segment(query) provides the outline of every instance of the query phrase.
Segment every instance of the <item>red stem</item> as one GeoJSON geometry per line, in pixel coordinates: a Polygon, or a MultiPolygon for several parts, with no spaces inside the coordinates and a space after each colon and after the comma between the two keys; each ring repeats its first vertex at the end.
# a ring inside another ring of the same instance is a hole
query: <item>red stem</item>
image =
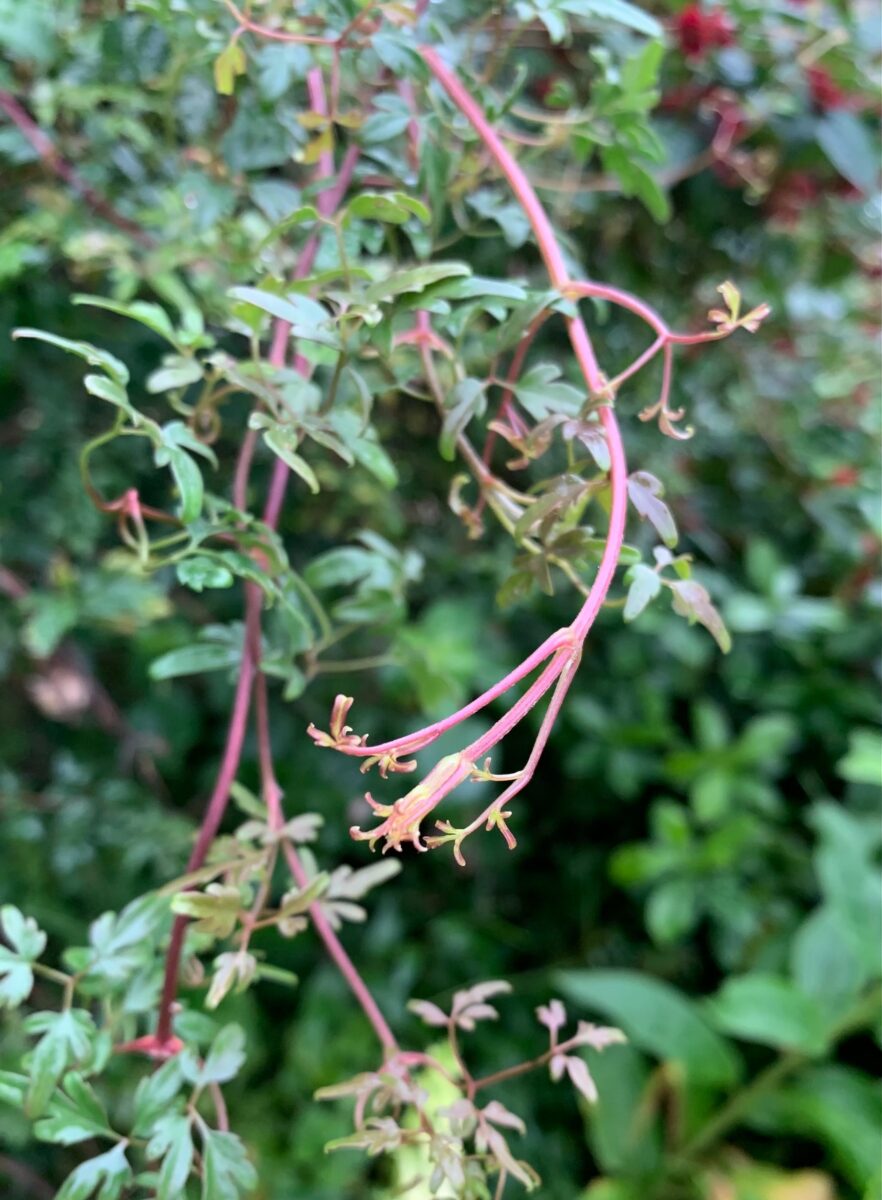
{"type": "MultiPolygon", "coordinates": [[[[254,584],[246,586],[246,637],[223,756],[215,783],[197,838],[186,867],[188,873],[201,866],[218,829],[227,805],[231,787],[238,770],[247,726],[256,662],[250,634],[259,623],[261,592],[254,584]]],[[[173,1007],[177,992],[178,974],[187,918],[177,915],[172,927],[171,937],[166,956],[165,973],[157,1023],[156,1039],[161,1048],[171,1040],[173,1007]]]]}
{"type": "MultiPolygon", "coordinates": [[[[254,584],[246,586],[246,622],[245,641],[229,727],[220,767],[195,845],[187,865],[187,872],[197,869],[202,863],[219,827],[229,801],[230,789],[238,770],[247,726],[253,685],[259,662],[261,593],[254,584]]],[[[166,959],[164,980],[155,1038],[160,1048],[171,1044],[173,1011],[187,918],[179,915],[174,921],[166,959]]],[[[264,521],[271,529],[276,527],[281,511],[290,470],[281,461],[276,459],[263,516],[264,521]]],[[[235,506],[245,510],[247,484],[256,441],[250,430],[243,440],[235,471],[233,494],[235,506]]],[[[336,185],[320,194],[318,206],[323,213],[333,212],[348,186],[358,157],[357,148],[347,152],[336,185]]],[[[271,366],[282,367],[285,362],[290,326],[283,321],[275,321],[269,358],[271,366]]],[[[307,78],[310,100],[316,111],[327,112],[320,70],[313,67],[307,78]]],[[[298,263],[294,278],[299,279],[309,274],[317,251],[319,234],[315,233],[308,241],[298,263]]],[[[333,156],[325,153],[318,164],[317,179],[328,178],[333,172],[333,156]]],[[[312,365],[298,358],[297,367],[305,376],[311,373],[312,365]]]]}
{"type": "Polygon", "coordinates": [[[70,185],[93,210],[145,248],[155,246],[154,240],[142,230],[138,224],[117,212],[109,202],[84,181],[76,170],[62,158],[51,139],[40,128],[14,96],[0,89],[0,107],[33,147],[46,167],[70,185]]]}
{"type": "MultiPolygon", "coordinates": [[[[311,920],[327,951],[362,1008],[384,1050],[393,1055],[400,1049],[389,1026],[361,976],[329,922],[319,902],[314,902],[309,909],[311,920]]],[[[282,793],[275,776],[269,726],[269,716],[266,678],[261,674],[257,679],[255,708],[258,749],[263,796],[269,812],[270,825],[278,829],[285,823],[281,804],[282,793]]],[[[292,875],[300,888],[305,888],[310,881],[294,846],[286,841],[283,848],[292,875]]]]}

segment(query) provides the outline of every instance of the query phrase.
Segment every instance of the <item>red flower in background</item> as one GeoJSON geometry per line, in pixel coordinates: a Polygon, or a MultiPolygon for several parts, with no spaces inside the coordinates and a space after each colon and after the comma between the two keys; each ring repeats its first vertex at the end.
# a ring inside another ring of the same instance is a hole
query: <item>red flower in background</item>
{"type": "Polygon", "coordinates": [[[849,96],[834,81],[827,70],[822,67],[814,65],[807,68],[806,74],[811,100],[816,107],[824,111],[849,106],[849,96]]]}
{"type": "Polygon", "coordinates": [[[702,57],[708,50],[721,48],[733,44],[735,29],[728,15],[717,9],[706,12],[700,4],[690,4],[680,12],[675,21],[675,28],[681,51],[686,57],[695,58],[702,57]]]}

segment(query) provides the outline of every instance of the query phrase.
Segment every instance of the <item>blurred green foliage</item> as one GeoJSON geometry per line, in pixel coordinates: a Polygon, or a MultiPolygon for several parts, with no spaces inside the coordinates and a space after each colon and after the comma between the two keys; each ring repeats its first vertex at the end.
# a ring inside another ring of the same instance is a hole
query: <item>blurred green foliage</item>
{"type": "MultiPolygon", "coordinates": [[[[407,1041],[421,1034],[405,1003],[491,977],[511,980],[516,994],[473,1052],[481,1071],[542,1052],[531,1009],[559,992],[575,1013],[622,1027],[630,1044],[589,1058],[602,1100],[581,1118],[571,1097],[540,1078],[511,1081],[503,1098],[529,1125],[523,1152],[543,1173],[541,1196],[597,1200],[872,1197],[879,1195],[879,806],[882,766],[879,719],[878,192],[866,155],[880,45],[872,4],[726,2],[733,44],[695,56],[681,52],[683,5],[654,5],[667,51],[625,4],[508,4],[512,57],[496,64],[498,93],[517,107],[574,119],[543,197],[586,274],[632,289],[682,325],[702,317],[726,277],[774,313],[759,333],[684,355],[676,388],[697,435],[683,446],[632,418],[652,398],[653,368],[619,402],[632,464],[661,478],[682,537],[734,635],[729,656],[660,604],[626,627],[615,607],[602,613],[536,779],[519,801],[518,849],[473,838],[465,870],[441,855],[408,856],[400,878],[371,899],[369,923],[344,935],[388,1019],[407,1041]],[[736,151],[708,157],[725,105],[735,109],[736,151]],[[820,62],[845,99],[825,108],[808,68],[820,62]]],[[[241,636],[241,588],[221,561],[193,559],[145,578],[122,562],[112,519],[96,510],[83,487],[77,455],[107,424],[102,404],[82,391],[80,364],[47,346],[0,337],[2,488],[0,492],[0,762],[1,897],[36,918],[54,950],[86,943],[89,923],[181,872],[221,750],[241,636]]],[[[158,416],[166,388],[186,385],[187,358],[143,325],[70,300],[74,292],[163,303],[198,340],[192,309],[220,321],[228,288],[293,266],[288,229],[260,251],[276,224],[312,200],[303,173],[306,48],[249,42],[246,77],[228,84],[218,60],[233,26],[210,0],[103,5],[0,2],[0,88],[18,98],[84,180],[152,240],[143,247],[56,175],[11,121],[0,124],[3,229],[0,233],[0,327],[31,326],[105,347],[130,367],[136,406],[158,416]]],[[[492,527],[476,542],[444,502],[456,468],[439,456],[436,414],[394,391],[374,401],[378,442],[353,448],[354,469],[328,454],[310,459],[323,493],[298,485],[279,526],[286,555],[340,622],[358,627],[351,656],[375,660],[362,675],[305,674],[293,660],[303,649],[281,603],[267,620],[277,770],[290,810],[322,814],[321,859],[364,866],[367,852],[347,838],[357,780],[348,761],[315,751],[304,734],[340,689],[358,692],[358,728],[392,735],[463,704],[570,619],[578,599],[568,586],[495,605],[512,571],[513,546],[492,527]]],[[[310,939],[273,946],[273,961],[301,977],[297,991],[271,981],[226,1000],[222,1018],[244,1027],[249,1055],[227,1098],[267,1200],[399,1195],[387,1165],[321,1149],[349,1127],[345,1112],[312,1102],[314,1090],[371,1065],[376,1052],[362,1015],[310,939]]],[[[538,277],[528,230],[504,188],[480,178],[473,151],[438,150],[417,178],[401,160],[408,113],[389,90],[358,132],[374,168],[429,196],[435,224],[425,235],[486,276],[538,277]]],[[[17,1109],[2,1106],[0,1174],[9,1197],[48,1195],[87,1154],[38,1140],[17,1109]]],[[[105,496],[137,486],[148,503],[164,502],[159,477],[142,445],[122,438],[103,449],[94,471],[105,496]]],[[[587,311],[611,369],[643,346],[632,321],[598,305],[587,311]]],[[[249,409],[241,393],[223,406],[216,479],[227,481],[249,409]]],[[[485,6],[457,0],[441,7],[462,51],[485,6]]],[[[136,1068],[119,1058],[105,1076],[111,1106],[128,1104],[136,1068]]],[[[0,1066],[13,1068],[26,1040],[14,1013],[0,1035],[0,1066]]],[[[362,68],[365,76],[408,55],[391,34],[362,68]]],[[[493,769],[516,770],[530,743],[522,730],[493,769]]],[[[304,5],[342,27],[359,4],[304,5]]],[[[549,326],[539,343],[547,358],[566,362],[563,338],[549,326]]],[[[256,784],[256,749],[249,741],[242,781],[256,784]]],[[[272,456],[259,451],[257,488],[268,478],[272,456]]],[[[630,534],[648,556],[653,536],[641,526],[630,534]]],[[[54,1004],[38,979],[36,1008],[54,1004]]]]}

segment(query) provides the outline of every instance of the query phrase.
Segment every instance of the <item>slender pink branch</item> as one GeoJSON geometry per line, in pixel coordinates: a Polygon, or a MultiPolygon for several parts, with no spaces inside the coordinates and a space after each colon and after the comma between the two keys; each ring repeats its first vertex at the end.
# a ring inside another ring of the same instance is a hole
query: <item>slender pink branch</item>
{"type": "MultiPolygon", "coordinates": [[[[518,345],[513,356],[506,379],[506,384],[499,404],[498,415],[504,417],[513,399],[514,387],[522,371],[524,362],[535,338],[543,324],[552,315],[550,310],[544,310],[534,318],[518,345]]],[[[487,435],[482,455],[483,462],[489,467],[497,436],[496,431],[491,429],[487,435]]],[[[480,515],[485,503],[485,496],[482,492],[475,512],[480,515]]]]}
{"type": "MultiPolygon", "coordinates": [[[[476,829],[491,817],[494,812],[502,814],[506,803],[526,787],[531,781],[543,753],[568,691],[578,669],[580,654],[572,654],[566,661],[556,682],[553,693],[543,717],[536,739],[523,769],[509,785],[493,802],[478,819],[467,828],[466,834],[476,829]]],[[[503,824],[502,829],[510,848],[515,845],[515,840],[503,824]]]]}
{"type": "MultiPolygon", "coordinates": [[[[558,630],[543,642],[531,655],[495,684],[475,699],[452,714],[432,724],[405,736],[375,745],[341,744],[335,748],[350,756],[370,758],[379,755],[402,753],[414,753],[428,746],[449,729],[454,727],[481,710],[508,690],[561,648],[571,643],[571,634],[566,630],[558,630]]],[[[318,732],[310,725],[311,734],[315,737],[318,732]]]]}
{"type": "Polygon", "coordinates": [[[448,93],[455,105],[468,119],[506,177],[534,231],[537,243],[553,286],[561,290],[570,282],[562,252],[548,217],[525,173],[506,148],[479,105],[433,47],[421,45],[420,53],[432,73],[448,93]]]}
{"type": "MultiPolygon", "coordinates": [[[[365,1013],[385,1052],[398,1053],[397,1041],[377,1004],[329,922],[319,902],[314,902],[309,909],[311,920],[326,949],[365,1013]]],[[[268,808],[270,825],[278,829],[285,823],[281,805],[282,793],[275,776],[269,726],[268,692],[265,675],[257,678],[255,707],[257,738],[263,797],[268,808]]],[[[294,846],[285,841],[284,852],[293,877],[300,888],[305,888],[310,881],[294,846]]]]}
{"type": "Polygon", "coordinates": [[[221,1087],[216,1081],[212,1081],[208,1087],[214,1105],[217,1128],[222,1132],[229,1132],[229,1118],[226,1104],[221,1087]]]}
{"type": "MultiPolygon", "coordinates": [[[[553,659],[505,715],[463,753],[442,760],[419,786],[389,807],[370,801],[378,812],[387,818],[381,825],[365,833],[354,829],[354,835],[372,841],[385,836],[387,847],[399,848],[402,840],[410,840],[420,849],[420,822],[447,794],[472,773],[474,760],[496,745],[548,691],[572,660],[553,650],[553,659]]],[[[580,294],[572,285],[561,250],[549,220],[530,183],[488,121],[481,108],[432,47],[420,47],[425,62],[461,112],[471,121],[481,140],[505,176],[530,223],[553,285],[564,294],[580,294]]],[[[617,421],[608,403],[599,409],[610,451],[611,510],[608,535],[598,572],[584,604],[559,643],[578,655],[612,582],[623,542],[627,504],[627,468],[617,421]]],[[[608,383],[599,368],[587,330],[579,317],[567,318],[568,335],[590,394],[600,398],[608,395],[608,383]]],[[[389,749],[395,751],[427,745],[440,731],[440,722],[414,737],[371,749],[352,744],[346,734],[337,738],[336,748],[363,756],[389,749]]],[[[517,669],[480,698],[481,702],[500,694],[527,672],[517,669]]],[[[555,716],[569,684],[569,675],[566,684],[552,699],[555,716]]],[[[336,743],[312,731],[318,742],[328,745],[336,743]]],[[[423,346],[425,361],[431,367],[429,346],[423,346]]],[[[455,714],[444,727],[458,722],[455,714]]],[[[528,662],[536,666],[535,652],[528,662]]]]}
{"type": "MultiPolygon", "coordinates": [[[[684,345],[695,345],[718,340],[726,336],[724,332],[717,330],[707,330],[696,333],[681,333],[673,331],[653,307],[627,291],[610,285],[584,281],[569,281],[564,290],[568,295],[601,299],[625,309],[637,315],[657,333],[662,344],[669,343],[684,345]]],[[[657,342],[649,349],[654,353],[658,346],[657,342]]],[[[645,360],[642,355],[637,361],[642,365],[645,360]]]]}
{"type": "Polygon", "coordinates": [[[572,653],[572,643],[565,648],[558,651],[532,685],[518,698],[507,712],[493,724],[489,730],[469,745],[463,754],[473,763],[478,761],[503,739],[532,709],[538,703],[561,674],[568,658],[572,653]]]}
{"type": "Polygon", "coordinates": [[[244,435],[235,467],[232,493],[233,503],[236,508],[244,512],[247,505],[247,489],[258,435],[256,430],[248,429],[244,435]]]}
{"type": "MultiPolygon", "coordinates": [[[[335,963],[364,1011],[384,1049],[393,1054],[398,1052],[398,1044],[380,1009],[329,922],[318,902],[309,907],[311,919],[324,944],[329,955],[335,963]]],[[[289,867],[295,880],[301,888],[308,885],[309,879],[293,846],[286,844],[285,851],[289,867]]]]}
{"type": "MultiPolygon", "coordinates": [[[[246,590],[246,635],[224,751],[214,787],[197,838],[186,867],[187,873],[200,867],[216,834],[225,811],[241,758],[256,667],[256,661],[249,631],[259,619],[261,596],[259,589],[249,584],[246,590]]],[[[174,921],[166,958],[165,973],[155,1038],[160,1049],[171,1043],[173,1006],[177,991],[179,967],[187,919],[179,915],[174,921]]]]}
{"type": "Polygon", "coordinates": [[[272,40],[289,43],[322,46],[333,46],[337,44],[337,39],[325,36],[287,33],[283,31],[274,30],[253,21],[244,14],[229,0],[224,0],[225,5],[235,18],[241,28],[265,38],[272,40]]]}
{"type": "Polygon", "coordinates": [[[607,540],[597,574],[587,597],[571,628],[578,643],[583,643],[601,608],[614,576],[624,539],[627,511],[627,466],[619,427],[612,410],[605,406],[600,409],[600,419],[605,431],[611,462],[610,472],[611,502],[607,540]]]}
{"type": "MultiPolygon", "coordinates": [[[[187,865],[188,872],[200,867],[217,832],[229,801],[230,790],[240,763],[255,676],[259,674],[261,592],[254,584],[246,586],[246,624],[245,641],[229,727],[221,764],[196,842],[187,865]]],[[[166,958],[165,974],[154,1043],[160,1052],[174,1045],[172,1037],[172,1018],[187,919],[180,916],[175,919],[166,958]]],[[[263,516],[269,528],[275,528],[281,513],[289,472],[282,460],[276,460],[263,516]]],[[[254,431],[249,431],[244,438],[235,470],[233,495],[235,506],[245,509],[247,484],[255,447],[254,431]]],[[[353,149],[347,153],[336,185],[322,193],[318,201],[321,211],[332,212],[348,186],[359,154],[353,149]]],[[[269,359],[273,366],[280,367],[285,363],[290,327],[285,322],[275,321],[269,359]]],[[[311,101],[318,112],[326,110],[320,70],[310,70],[307,82],[311,101]]],[[[294,278],[303,278],[311,271],[318,245],[318,235],[314,234],[303,251],[294,278]]],[[[317,170],[317,178],[328,178],[333,172],[333,156],[323,155],[317,170]]],[[[301,359],[303,374],[310,374],[313,366],[301,359]]]]}
{"type": "Polygon", "coordinates": [[[137,223],[122,215],[101,195],[85,181],[73,167],[62,158],[51,139],[44,133],[16,98],[4,90],[0,90],[0,107],[33,147],[46,167],[70,185],[93,210],[144,247],[151,247],[156,243],[137,223]]]}
{"type": "Polygon", "coordinates": [[[614,391],[623,383],[641,370],[643,366],[653,359],[658,352],[667,344],[664,337],[660,336],[626,368],[610,381],[610,386],[614,391]]]}

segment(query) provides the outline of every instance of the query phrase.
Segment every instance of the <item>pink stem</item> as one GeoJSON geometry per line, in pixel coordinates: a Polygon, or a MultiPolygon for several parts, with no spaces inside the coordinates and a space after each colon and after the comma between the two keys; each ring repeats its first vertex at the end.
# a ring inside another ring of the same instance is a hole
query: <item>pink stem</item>
{"type": "Polygon", "coordinates": [[[560,676],[568,656],[572,651],[569,646],[566,651],[559,650],[534,682],[500,719],[495,722],[488,731],[468,746],[463,753],[465,758],[474,763],[479,760],[511,731],[544,696],[556,679],[560,676]]]}
{"type": "Polygon", "coordinates": [[[448,93],[458,109],[467,117],[507,178],[517,199],[535,232],[537,244],[544,261],[553,286],[561,290],[570,282],[561,249],[547,215],[524,172],[511,155],[477,103],[457,77],[446,65],[433,47],[422,45],[419,52],[432,72],[448,93]]]}
{"type": "Polygon", "coordinates": [[[243,13],[229,0],[224,0],[226,6],[238,22],[240,29],[247,30],[267,39],[296,44],[323,46],[333,46],[337,45],[337,39],[325,36],[302,34],[293,34],[271,29],[253,21],[243,13]]]}
{"type": "Polygon", "coordinates": [[[617,388],[623,383],[641,370],[667,343],[665,337],[659,336],[654,342],[625,369],[611,381],[611,386],[617,388]]]}
{"type": "MultiPolygon", "coordinates": [[[[545,310],[534,319],[519,343],[512,358],[499,406],[499,415],[504,415],[513,398],[513,389],[521,373],[526,356],[540,328],[551,315],[550,311],[545,310]]],[[[489,466],[497,437],[496,430],[490,430],[485,441],[482,457],[485,464],[489,466]]],[[[482,492],[476,511],[479,514],[482,510],[486,499],[482,492]]]]}
{"type": "MultiPolygon", "coordinates": [[[[558,678],[550,701],[542,720],[539,731],[525,766],[518,776],[460,835],[464,837],[475,831],[496,812],[502,812],[506,803],[526,787],[532,779],[577,669],[580,655],[569,655],[558,678]]],[[[504,831],[505,839],[513,849],[515,844],[514,839],[508,831],[504,831]]]]}
{"type": "MultiPolygon", "coordinates": [[[[456,105],[472,123],[504,174],[530,222],[553,285],[565,294],[595,286],[574,283],[568,275],[560,248],[549,220],[527,177],[490,125],[480,108],[453,72],[449,70],[432,47],[422,46],[422,54],[429,67],[456,105]]],[[[612,496],[609,531],[603,558],[588,597],[571,628],[579,641],[583,641],[599,611],[613,578],[623,541],[627,503],[627,466],[617,422],[611,408],[602,406],[600,415],[606,434],[611,456],[610,481],[612,496]]],[[[581,318],[568,318],[567,327],[573,349],[591,392],[597,395],[603,394],[605,381],[597,363],[588,333],[581,318]]],[[[638,301],[651,323],[661,320],[649,308],[638,301]]]]}
{"type": "MultiPolygon", "coordinates": [[[[397,1054],[398,1044],[381,1011],[317,901],[310,908],[311,919],[328,952],[364,1011],[384,1049],[397,1054]]],[[[294,848],[288,842],[284,848],[289,867],[298,886],[302,888],[308,885],[309,879],[294,848]]]]}
{"type": "Polygon", "coordinates": [[[137,223],[117,212],[110,203],[86,182],[73,167],[62,158],[51,140],[33,120],[16,98],[6,91],[0,90],[0,107],[33,147],[42,161],[52,172],[71,186],[93,210],[145,247],[151,247],[155,244],[152,238],[142,230],[137,223]]]}
{"type": "MultiPolygon", "coordinates": [[[[228,731],[222,759],[215,783],[197,838],[186,867],[188,873],[201,866],[220,825],[239,766],[244,742],[256,665],[256,658],[250,632],[259,621],[261,594],[256,586],[248,585],[246,589],[246,636],[228,731]]],[[[165,973],[155,1039],[161,1047],[170,1042],[174,999],[177,993],[178,973],[187,919],[179,915],[174,922],[166,956],[165,973]]]]}
{"type": "Polygon", "coordinates": [[[354,757],[372,757],[376,755],[393,752],[412,753],[429,745],[449,729],[457,725],[485,707],[563,647],[571,644],[571,634],[566,630],[558,630],[548,638],[527,658],[502,679],[474,700],[456,712],[414,733],[389,741],[370,746],[339,746],[341,752],[354,757]]]}
{"type": "Polygon", "coordinates": [[[257,439],[257,431],[249,429],[245,433],[235,467],[232,495],[234,505],[239,511],[244,512],[247,505],[247,490],[257,439]]]}
{"type": "MultiPolygon", "coordinates": [[[[219,771],[187,869],[191,872],[201,865],[219,827],[229,800],[230,788],[238,770],[250,708],[252,689],[259,662],[261,593],[254,584],[246,586],[246,635],[229,728],[219,771]]],[[[155,1038],[160,1048],[171,1042],[172,1015],[187,919],[179,916],[174,921],[166,958],[165,973],[155,1038]]],[[[281,513],[289,472],[281,460],[276,460],[263,517],[269,528],[275,528],[281,513]]],[[[235,472],[233,493],[235,506],[245,509],[247,484],[256,441],[250,430],[243,440],[235,472]]],[[[347,153],[336,186],[322,193],[317,204],[322,212],[332,212],[348,187],[359,152],[354,149],[347,153]]],[[[285,322],[275,321],[268,361],[277,368],[284,365],[290,328],[285,322]]],[[[308,75],[309,99],[317,111],[326,112],[320,69],[314,68],[308,75]]],[[[316,233],[307,244],[295,270],[295,279],[309,275],[317,250],[319,237],[316,233]]],[[[324,154],[318,165],[318,178],[333,174],[333,157],[324,154]]]]}
{"type": "Polygon", "coordinates": [[[602,606],[613,579],[623,544],[627,512],[627,466],[619,427],[612,410],[605,406],[600,409],[600,418],[606,434],[611,463],[609,476],[612,498],[606,544],[597,575],[586,599],[571,628],[576,641],[581,645],[584,641],[602,606]]]}
{"type": "MultiPolygon", "coordinates": [[[[561,250],[549,220],[524,172],[512,157],[473,98],[431,46],[420,47],[425,62],[463,114],[467,116],[509,182],[532,227],[553,286],[565,294],[573,291],[561,250]]],[[[623,541],[627,506],[627,467],[617,422],[609,405],[601,407],[601,419],[607,438],[611,458],[610,483],[612,498],[608,536],[598,572],[588,596],[571,627],[558,644],[579,650],[601,607],[615,573],[623,541]]],[[[463,752],[459,769],[439,784],[428,797],[406,809],[406,821],[416,843],[419,821],[460,781],[465,764],[479,758],[502,739],[546,693],[565,668],[565,659],[553,650],[554,657],[526,692],[491,729],[463,752]]],[[[603,397],[608,384],[598,365],[588,333],[580,317],[567,319],[567,327],[573,350],[591,394],[603,397]]],[[[345,751],[365,755],[379,751],[427,745],[441,730],[462,719],[472,706],[467,706],[456,715],[425,730],[422,735],[371,749],[346,747],[345,751]]],[[[480,705],[504,691],[526,673],[522,666],[478,699],[480,705]]],[[[396,811],[373,834],[380,837],[400,819],[396,811]]],[[[547,659],[548,641],[526,662],[535,667],[537,653],[546,651],[538,661],[547,659]]],[[[567,687],[558,690],[552,702],[555,716],[567,687]]],[[[387,836],[387,844],[396,844],[401,830],[395,829],[396,841],[387,836]]]]}
{"type": "MultiPolygon", "coordinates": [[[[329,954],[365,1013],[385,1051],[396,1054],[399,1048],[392,1031],[354,964],[330,924],[318,900],[309,907],[310,918],[329,954]]],[[[270,735],[266,676],[259,675],[256,685],[256,727],[263,796],[267,805],[271,827],[279,828],[285,823],[281,804],[282,794],[275,776],[270,735]]],[[[288,842],[284,842],[284,852],[293,877],[300,888],[305,888],[310,881],[294,846],[288,842]]]]}

